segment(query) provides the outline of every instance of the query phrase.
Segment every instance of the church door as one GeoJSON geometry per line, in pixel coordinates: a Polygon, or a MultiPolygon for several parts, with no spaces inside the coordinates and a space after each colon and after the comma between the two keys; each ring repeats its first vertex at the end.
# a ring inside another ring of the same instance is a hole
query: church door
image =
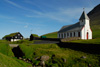
{"type": "Polygon", "coordinates": [[[88,31],[87,33],[87,40],[88,38],[88,31]]]}

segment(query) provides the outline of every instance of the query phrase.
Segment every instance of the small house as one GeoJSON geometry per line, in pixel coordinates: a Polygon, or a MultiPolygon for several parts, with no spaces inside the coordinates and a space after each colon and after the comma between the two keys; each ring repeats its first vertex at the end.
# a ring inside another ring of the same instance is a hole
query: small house
{"type": "Polygon", "coordinates": [[[23,38],[22,34],[19,32],[15,32],[17,33],[12,33],[3,37],[3,39],[10,41],[13,41],[11,42],[16,41],[24,39],[23,38]]]}
{"type": "Polygon", "coordinates": [[[35,40],[36,40],[40,37],[36,34],[31,34],[30,37],[30,41],[35,40]]]}
{"type": "Polygon", "coordinates": [[[90,20],[86,13],[85,12],[84,10],[79,20],[79,22],[75,23],[75,24],[63,26],[58,32],[58,38],[65,38],[78,37],[79,39],[83,39],[87,40],[88,39],[92,39],[92,31],[90,27],[90,20]]]}

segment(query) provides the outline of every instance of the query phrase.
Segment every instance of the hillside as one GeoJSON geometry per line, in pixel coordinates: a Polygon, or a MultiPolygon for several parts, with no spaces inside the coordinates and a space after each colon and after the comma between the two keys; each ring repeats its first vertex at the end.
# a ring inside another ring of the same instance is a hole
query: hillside
{"type": "MultiPolygon", "coordinates": [[[[41,64],[39,64],[41,61],[41,56],[48,56],[50,57],[48,61],[45,61],[45,65],[48,67],[89,67],[88,64],[91,64],[92,66],[93,67],[99,67],[99,62],[100,58],[99,60],[99,55],[97,55],[86,53],[80,51],[74,50],[67,48],[62,48],[60,47],[56,44],[37,44],[39,45],[35,44],[31,45],[26,44],[22,43],[24,44],[20,44],[20,47],[23,52],[24,54],[25,52],[25,58],[30,58],[34,64],[34,65],[38,65],[37,66],[41,64]],[[84,57],[86,58],[81,58],[84,57]]],[[[76,48],[80,50],[81,47],[82,49],[81,45],[80,48],[76,48]]],[[[92,50],[89,48],[87,48],[88,51],[88,49],[92,50]]],[[[68,43],[65,44],[66,46],[68,43]]],[[[61,45],[65,45],[63,44],[61,44],[61,45]]],[[[73,46],[75,45],[74,43],[73,46]]]]}
{"type": "Polygon", "coordinates": [[[46,36],[48,38],[57,38],[57,32],[54,32],[50,33],[42,35],[42,36],[46,36]]]}
{"type": "Polygon", "coordinates": [[[12,53],[12,49],[9,45],[8,46],[9,42],[5,40],[0,40],[0,67],[27,67],[32,65],[24,62],[24,61],[16,59],[14,56],[13,51],[12,53]]]}
{"type": "Polygon", "coordinates": [[[89,17],[91,22],[91,26],[98,25],[100,25],[100,4],[98,5],[91,10],[88,14],[89,17]]]}
{"type": "Polygon", "coordinates": [[[0,67],[27,67],[32,65],[24,62],[24,61],[16,59],[16,58],[9,57],[1,53],[0,54],[0,58],[3,58],[1,59],[0,60],[0,67]]]}
{"type": "Polygon", "coordinates": [[[100,38],[100,4],[98,5],[97,6],[92,9],[94,10],[91,10],[88,14],[88,15],[90,19],[91,28],[93,32],[93,38],[100,38]]]}

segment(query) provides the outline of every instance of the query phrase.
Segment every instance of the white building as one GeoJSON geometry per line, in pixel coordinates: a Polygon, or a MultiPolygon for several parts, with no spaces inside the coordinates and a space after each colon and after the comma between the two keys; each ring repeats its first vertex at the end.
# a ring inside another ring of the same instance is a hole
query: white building
{"type": "Polygon", "coordinates": [[[58,38],[63,38],[76,37],[80,37],[82,39],[86,39],[84,40],[88,39],[92,39],[92,31],[90,27],[90,20],[86,13],[85,12],[84,10],[79,20],[79,22],[75,23],[75,24],[63,26],[58,32],[58,38]]]}

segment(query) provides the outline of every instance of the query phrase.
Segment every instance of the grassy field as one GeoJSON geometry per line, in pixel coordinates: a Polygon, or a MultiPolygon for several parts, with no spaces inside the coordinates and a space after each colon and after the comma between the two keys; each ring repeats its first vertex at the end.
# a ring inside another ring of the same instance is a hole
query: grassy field
{"type": "Polygon", "coordinates": [[[13,53],[11,49],[12,49],[8,44],[11,42],[4,40],[0,40],[0,67],[25,67],[32,66],[32,65],[24,62],[15,58],[13,53]]]}
{"type": "Polygon", "coordinates": [[[39,65],[40,60],[39,62],[39,60],[35,60],[36,57],[40,58],[41,56],[45,55],[50,56],[50,60],[49,58],[48,62],[46,62],[46,66],[50,66],[49,67],[51,66],[62,67],[88,67],[89,63],[90,65],[91,63],[92,67],[99,67],[99,55],[97,55],[86,53],[80,51],[76,51],[68,48],[61,48],[56,44],[39,44],[41,45],[37,44],[39,45],[35,44],[31,45],[25,44],[24,43],[20,45],[21,50],[25,53],[24,59],[25,58],[30,58],[35,65],[39,65]],[[80,57],[85,56],[86,58],[85,59],[80,57]],[[62,60],[64,59],[68,60],[65,62],[62,60]]]}
{"type": "Polygon", "coordinates": [[[0,54],[0,67],[24,67],[33,66],[30,64],[26,63],[21,60],[18,60],[18,59],[7,56],[1,53],[0,54]]]}
{"type": "MultiPolygon", "coordinates": [[[[26,55],[22,57],[28,59],[31,59],[35,66],[36,65],[38,66],[40,62],[40,60],[35,60],[36,58],[40,59],[41,56],[46,55],[50,57],[50,59],[49,60],[45,62],[47,67],[53,67],[51,66],[60,67],[81,67],[85,66],[83,67],[88,67],[88,65],[91,65],[93,67],[100,67],[99,62],[100,64],[100,55],[87,53],[80,51],[75,50],[68,48],[62,48],[60,47],[56,44],[34,44],[33,45],[34,41],[22,40],[16,42],[12,42],[13,43],[16,44],[14,43],[20,44],[19,46],[22,51],[22,52],[26,55]],[[66,59],[66,62],[64,62],[64,59],[66,59]],[[87,58],[82,58],[84,56],[87,58]]],[[[0,40],[1,45],[0,46],[1,51],[0,49],[0,58],[3,58],[0,61],[0,63],[1,67],[6,67],[4,66],[11,67],[12,64],[13,67],[17,67],[17,66],[21,67],[25,66],[24,67],[30,66],[30,64],[25,63],[22,61],[15,58],[11,58],[14,56],[12,52],[10,47],[6,44],[9,43],[11,43],[11,42],[2,40],[1,42],[0,40]],[[9,66],[7,62],[11,63],[9,64],[9,66]],[[9,47],[9,51],[8,49],[9,47]],[[5,60],[7,61],[4,61],[5,60]]],[[[98,39],[86,40],[81,40],[71,41],[69,42],[75,43],[90,44],[96,44],[100,45],[100,38],[96,38],[98,39]]]]}
{"type": "Polygon", "coordinates": [[[70,41],[68,42],[76,43],[89,44],[100,44],[100,38],[95,38],[97,39],[85,40],[80,40],[70,41]]]}
{"type": "Polygon", "coordinates": [[[57,32],[51,32],[53,33],[49,33],[41,36],[46,36],[48,38],[57,38],[57,32]]]}
{"type": "Polygon", "coordinates": [[[95,25],[91,26],[93,37],[94,38],[100,38],[100,25],[95,25]]]}

